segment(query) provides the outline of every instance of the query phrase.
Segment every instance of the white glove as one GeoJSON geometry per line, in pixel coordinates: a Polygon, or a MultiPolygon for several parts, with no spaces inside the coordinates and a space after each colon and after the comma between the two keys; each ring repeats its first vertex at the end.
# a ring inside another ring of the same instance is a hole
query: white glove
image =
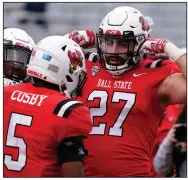
{"type": "Polygon", "coordinates": [[[166,39],[159,39],[147,38],[145,42],[144,42],[142,47],[140,51],[140,52],[151,56],[158,57],[162,57],[166,55],[167,56],[174,61],[175,61],[181,57],[181,56],[186,53],[184,52],[166,39]]]}
{"type": "Polygon", "coordinates": [[[69,37],[67,38],[71,39],[77,43],[83,48],[86,49],[90,48],[95,47],[96,43],[96,33],[94,31],[87,29],[88,30],[78,31],[76,30],[72,32],[65,35],[65,37],[69,37]]]}

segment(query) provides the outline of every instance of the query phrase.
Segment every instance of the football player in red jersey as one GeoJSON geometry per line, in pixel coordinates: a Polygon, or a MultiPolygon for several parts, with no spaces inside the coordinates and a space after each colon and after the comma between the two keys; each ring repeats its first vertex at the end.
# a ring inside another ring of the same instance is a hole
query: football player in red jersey
{"type": "Polygon", "coordinates": [[[180,104],[186,102],[186,56],[181,50],[166,40],[162,39],[149,39],[153,22],[150,17],[144,17],[138,9],[124,6],[116,8],[105,16],[100,25],[99,30],[95,37],[95,33],[90,30],[73,32],[66,36],[80,43],[83,47],[87,47],[97,45],[98,55],[85,53],[91,61],[86,62],[86,66],[88,78],[82,92],[82,100],[90,109],[93,121],[93,128],[88,139],[84,141],[89,153],[84,163],[85,176],[94,177],[100,177],[104,176],[109,177],[145,177],[150,175],[151,164],[150,159],[158,125],[163,116],[165,111],[165,107],[172,104],[180,104]],[[166,60],[154,59],[151,57],[158,57],[162,53],[166,54],[171,58],[166,60]],[[146,52],[148,56],[144,58],[146,52]],[[92,42],[95,38],[96,43],[92,42]]]}
{"type": "Polygon", "coordinates": [[[35,44],[32,38],[23,30],[16,28],[7,28],[5,29],[4,30],[4,40],[3,44],[4,50],[3,56],[4,54],[3,64],[4,68],[3,69],[4,82],[4,86],[7,86],[21,83],[27,80],[26,73],[27,63],[28,65],[29,61],[33,47],[35,46],[35,44]]]}
{"type": "Polygon", "coordinates": [[[4,177],[52,177],[69,176],[67,177],[83,176],[83,159],[87,152],[83,145],[83,141],[89,134],[92,128],[92,121],[90,115],[89,109],[80,102],[70,99],[71,94],[79,94],[86,79],[85,58],[80,47],[73,41],[67,38],[60,36],[50,36],[40,41],[33,50],[27,70],[27,75],[31,76],[32,83],[24,83],[12,86],[8,86],[4,88],[4,127],[3,131],[4,137],[4,165],[3,169],[4,177]]]}

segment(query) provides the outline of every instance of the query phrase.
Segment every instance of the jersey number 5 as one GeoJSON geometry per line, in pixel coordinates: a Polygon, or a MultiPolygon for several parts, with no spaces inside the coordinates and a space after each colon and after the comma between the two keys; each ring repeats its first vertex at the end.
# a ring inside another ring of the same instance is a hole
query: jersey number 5
{"type": "Polygon", "coordinates": [[[6,142],[6,146],[10,147],[19,148],[19,151],[18,160],[12,160],[12,156],[10,155],[5,155],[4,159],[4,163],[9,170],[17,171],[21,171],[24,167],[26,164],[26,158],[27,158],[26,154],[27,150],[26,149],[27,147],[25,142],[23,138],[15,136],[16,127],[17,125],[26,126],[31,126],[32,118],[32,116],[23,115],[23,114],[12,113],[11,116],[9,125],[8,130],[7,138],[6,142]]]}
{"type": "MultiPolygon", "coordinates": [[[[121,101],[119,100],[122,100],[127,101],[122,109],[120,109],[119,115],[115,121],[114,119],[114,123],[112,127],[110,127],[108,136],[109,135],[112,136],[122,136],[122,126],[126,119],[130,111],[133,107],[135,103],[136,99],[136,94],[131,93],[119,92],[114,92],[112,98],[111,102],[117,103],[121,101]]],[[[107,109],[109,110],[107,107],[108,95],[107,91],[95,90],[89,95],[88,100],[88,101],[92,101],[96,98],[99,98],[100,100],[100,107],[92,108],[90,108],[90,110],[93,120],[94,118],[95,117],[102,117],[107,113],[107,109]]],[[[105,134],[106,124],[104,123],[99,123],[99,126],[93,126],[92,130],[90,134],[104,135],[105,134]]],[[[113,111],[113,110],[114,109],[110,110],[113,111]]]]}

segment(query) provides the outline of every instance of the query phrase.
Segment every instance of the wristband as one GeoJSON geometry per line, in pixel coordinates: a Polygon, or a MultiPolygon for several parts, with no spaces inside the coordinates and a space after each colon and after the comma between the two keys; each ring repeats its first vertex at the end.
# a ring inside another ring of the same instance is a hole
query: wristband
{"type": "Polygon", "coordinates": [[[170,59],[171,59],[175,62],[177,60],[183,55],[186,53],[181,49],[180,49],[173,44],[169,42],[167,42],[165,47],[164,50],[164,54],[165,52],[168,56],[169,54],[170,59]]]}

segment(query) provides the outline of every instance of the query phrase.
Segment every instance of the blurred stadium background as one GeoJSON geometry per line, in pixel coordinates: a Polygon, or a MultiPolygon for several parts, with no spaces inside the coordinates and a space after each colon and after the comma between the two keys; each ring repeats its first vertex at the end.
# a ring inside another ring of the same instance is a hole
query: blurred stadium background
{"type": "Polygon", "coordinates": [[[91,3],[87,2],[81,3],[55,3],[33,2],[29,2],[27,3],[4,3],[4,28],[9,27],[13,27],[20,28],[28,32],[33,38],[37,42],[47,36],[52,35],[63,35],[74,30],[91,29],[97,31],[100,23],[104,16],[110,11],[114,8],[120,6],[131,6],[136,8],[140,10],[143,14],[143,15],[152,17],[155,24],[153,28],[152,36],[156,38],[167,38],[179,47],[181,48],[186,47],[186,19],[187,13],[186,9],[187,5],[186,3],[175,3],[171,2],[165,3],[91,3]]]}

